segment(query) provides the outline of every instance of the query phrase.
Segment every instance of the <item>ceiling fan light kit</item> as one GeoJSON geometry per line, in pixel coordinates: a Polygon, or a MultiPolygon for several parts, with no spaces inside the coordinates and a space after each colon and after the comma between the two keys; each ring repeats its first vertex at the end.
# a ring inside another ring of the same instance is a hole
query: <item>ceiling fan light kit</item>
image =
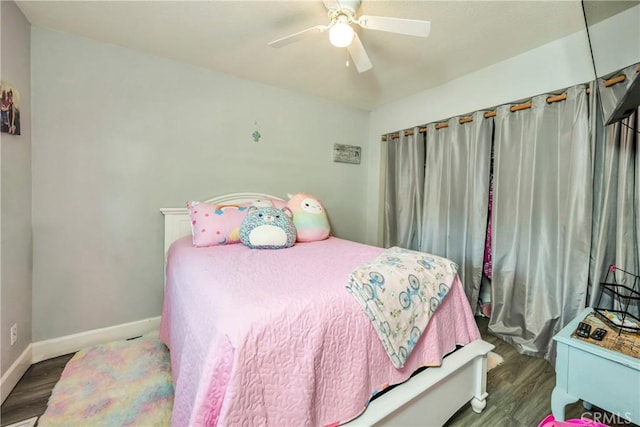
{"type": "Polygon", "coordinates": [[[361,16],[357,19],[355,15],[361,4],[360,0],[343,0],[337,1],[323,0],[328,12],[328,16],[330,21],[328,25],[318,25],[270,42],[270,46],[278,48],[314,33],[329,31],[329,40],[332,45],[341,48],[346,47],[359,73],[372,69],[372,64],[358,36],[351,25],[356,24],[362,28],[420,37],[428,37],[430,30],[430,21],[378,16],[361,16]]]}
{"type": "Polygon", "coordinates": [[[346,22],[339,22],[329,28],[329,39],[332,45],[341,48],[349,46],[352,42],[354,38],[354,31],[352,27],[346,22]]]}

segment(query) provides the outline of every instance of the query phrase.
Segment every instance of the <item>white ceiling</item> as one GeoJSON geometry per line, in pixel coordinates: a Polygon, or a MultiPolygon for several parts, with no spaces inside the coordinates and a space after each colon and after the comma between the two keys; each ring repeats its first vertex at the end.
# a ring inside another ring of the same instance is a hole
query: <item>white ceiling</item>
{"type": "Polygon", "coordinates": [[[266,45],[272,40],[328,21],[326,9],[321,0],[272,1],[54,1],[16,1],[31,25],[52,29],[130,48],[227,73],[240,77],[324,98],[367,110],[438,85],[585,28],[580,0],[548,1],[396,1],[364,0],[357,16],[364,14],[428,20],[432,23],[430,35],[427,39],[369,30],[357,30],[373,64],[373,69],[360,75],[353,66],[346,68],[346,50],[336,48],[329,44],[327,33],[317,34],[278,49],[266,45]]]}

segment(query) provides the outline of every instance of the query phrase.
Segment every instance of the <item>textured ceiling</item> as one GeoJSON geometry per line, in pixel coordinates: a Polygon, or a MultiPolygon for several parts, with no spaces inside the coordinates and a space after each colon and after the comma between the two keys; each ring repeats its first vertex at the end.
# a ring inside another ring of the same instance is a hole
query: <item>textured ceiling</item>
{"type": "MultiPolygon", "coordinates": [[[[367,110],[446,82],[585,28],[581,1],[388,1],[364,0],[357,14],[379,15],[432,21],[431,34],[427,39],[369,30],[357,30],[373,64],[373,69],[359,74],[354,67],[346,67],[346,50],[330,46],[327,34],[316,34],[279,49],[269,47],[267,42],[315,25],[327,23],[327,10],[321,0],[276,1],[54,1],[16,1],[32,25],[61,31],[166,57],[244,78],[324,98],[367,110]]],[[[596,18],[611,12],[595,10],[596,18]]],[[[626,7],[625,2],[605,2],[619,4],[618,9],[626,7]]]]}

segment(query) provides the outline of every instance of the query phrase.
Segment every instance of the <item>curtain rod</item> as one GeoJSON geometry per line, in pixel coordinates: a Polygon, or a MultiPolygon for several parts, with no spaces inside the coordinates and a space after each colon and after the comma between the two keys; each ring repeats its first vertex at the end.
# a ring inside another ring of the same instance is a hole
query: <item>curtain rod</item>
{"type": "MultiPolygon", "coordinates": [[[[606,88],[616,84],[626,81],[626,74],[621,74],[603,82],[606,88]]],[[[566,92],[562,94],[547,97],[546,102],[549,104],[561,101],[566,100],[567,96],[566,92]]],[[[510,112],[514,112],[531,108],[532,104],[530,101],[524,103],[515,105],[510,108],[510,112]]],[[[473,116],[466,116],[459,119],[459,123],[462,124],[468,123],[473,121],[473,116]]],[[[435,125],[435,129],[447,128],[449,126],[448,122],[442,122],[435,125]]],[[[484,118],[496,117],[496,110],[493,111],[489,111],[484,114],[484,118]]],[[[404,130],[404,136],[409,136],[413,135],[413,130],[404,130]]],[[[419,133],[426,133],[428,127],[419,127],[419,133]]],[[[399,138],[401,133],[397,132],[392,134],[391,133],[391,138],[399,138]]],[[[387,135],[383,135],[380,140],[387,141],[387,135]]],[[[586,88],[585,90],[588,95],[590,92],[590,88],[586,88]]],[[[640,72],[640,65],[636,71],[640,72]]]]}

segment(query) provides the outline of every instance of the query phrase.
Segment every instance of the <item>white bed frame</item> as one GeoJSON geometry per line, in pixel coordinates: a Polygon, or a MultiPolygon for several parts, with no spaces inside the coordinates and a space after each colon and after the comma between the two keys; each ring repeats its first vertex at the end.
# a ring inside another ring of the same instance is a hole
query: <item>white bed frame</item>
{"type": "MultiPolygon", "coordinates": [[[[480,413],[485,407],[488,394],[486,391],[487,355],[495,346],[481,340],[476,340],[446,357],[440,367],[426,369],[403,384],[374,399],[363,414],[345,425],[350,427],[361,426],[441,426],[464,405],[469,401],[475,413],[480,413]]],[[[166,208],[161,210],[164,216],[164,242],[165,258],[170,245],[177,239],[191,234],[190,219],[186,208],[166,208]]],[[[263,199],[282,199],[271,195],[260,193],[234,193],[205,200],[209,203],[222,204],[238,204],[263,199]]]]}

